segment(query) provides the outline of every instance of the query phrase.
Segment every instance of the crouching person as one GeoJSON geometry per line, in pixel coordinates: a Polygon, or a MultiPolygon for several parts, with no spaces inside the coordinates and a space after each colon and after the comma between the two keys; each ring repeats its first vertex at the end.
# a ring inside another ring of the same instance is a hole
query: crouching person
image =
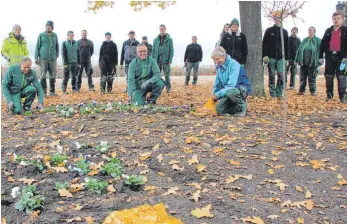
{"type": "Polygon", "coordinates": [[[218,115],[227,114],[231,114],[238,117],[245,117],[247,108],[246,101],[248,94],[251,90],[251,86],[244,69],[237,61],[233,59],[227,54],[223,47],[218,46],[213,52],[211,56],[215,63],[217,67],[217,73],[213,89],[213,99],[216,101],[220,100],[216,108],[218,115]]]}
{"type": "Polygon", "coordinates": [[[2,85],[4,94],[9,110],[16,114],[21,114],[24,107],[24,111],[30,111],[32,104],[37,94],[39,103],[38,108],[41,109],[43,108],[44,98],[44,93],[40,83],[39,82],[35,71],[31,69],[32,61],[29,57],[25,57],[21,59],[20,64],[11,66],[7,71],[4,79],[2,85]],[[21,102],[23,97],[25,100],[22,108],[21,102]]]}
{"type": "Polygon", "coordinates": [[[143,105],[147,102],[149,104],[155,104],[162,91],[165,86],[164,82],[161,78],[161,73],[156,61],[152,57],[148,56],[146,44],[139,44],[137,47],[137,58],[133,59],[129,66],[128,77],[128,103],[130,104],[133,102],[138,105],[143,105]],[[148,92],[152,92],[151,93],[148,99],[146,99],[148,92]]]}

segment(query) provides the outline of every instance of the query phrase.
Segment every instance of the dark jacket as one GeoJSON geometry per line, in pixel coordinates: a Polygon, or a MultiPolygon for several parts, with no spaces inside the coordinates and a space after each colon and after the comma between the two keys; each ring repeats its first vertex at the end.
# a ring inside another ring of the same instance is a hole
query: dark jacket
{"type": "Polygon", "coordinates": [[[295,60],[296,55],[301,42],[300,38],[296,37],[294,37],[290,36],[288,40],[288,45],[289,43],[288,50],[288,60],[295,60]]]}
{"type": "Polygon", "coordinates": [[[245,64],[247,60],[248,50],[247,42],[246,37],[244,34],[238,31],[239,32],[232,32],[232,34],[229,34],[228,32],[223,35],[220,45],[221,46],[226,50],[227,54],[231,56],[231,57],[241,64],[245,64]]]}
{"type": "Polygon", "coordinates": [[[104,62],[112,63],[113,64],[118,65],[118,54],[117,45],[112,41],[106,42],[108,41],[104,41],[101,46],[99,56],[99,63],[104,62]]]}
{"type": "Polygon", "coordinates": [[[62,55],[63,63],[64,65],[78,63],[79,59],[79,52],[77,43],[75,40],[69,41],[71,40],[67,40],[62,42],[62,55]]]}
{"type": "MultiPolygon", "coordinates": [[[[268,28],[265,32],[263,40],[263,57],[269,56],[267,57],[272,58],[273,58],[278,60],[283,59],[282,54],[282,47],[280,27],[278,27],[274,25],[274,26],[268,28]]],[[[288,60],[288,33],[286,29],[283,29],[284,46],[285,54],[285,60],[288,60]]]]}
{"type": "Polygon", "coordinates": [[[147,46],[148,54],[148,56],[152,56],[152,50],[153,48],[151,44],[147,43],[145,45],[147,46]]]}
{"type": "MultiPolygon", "coordinates": [[[[319,58],[322,59],[323,57],[323,53],[325,53],[325,57],[329,56],[330,54],[330,43],[333,27],[332,25],[331,27],[326,30],[323,37],[321,41],[319,58]]],[[[345,58],[347,58],[347,27],[345,26],[341,26],[341,42],[340,55],[340,59],[345,58]]]]}
{"type": "Polygon", "coordinates": [[[86,63],[90,63],[91,61],[91,56],[92,56],[94,52],[94,48],[93,43],[91,40],[86,39],[86,40],[81,39],[77,41],[79,52],[79,59],[80,59],[78,63],[81,64],[86,63]]]}
{"type": "Polygon", "coordinates": [[[184,62],[198,62],[202,61],[203,54],[202,50],[201,45],[192,43],[187,46],[184,57],[184,62]]]}
{"type": "Polygon", "coordinates": [[[130,40],[128,40],[124,42],[122,47],[121,58],[120,65],[124,65],[123,64],[125,60],[125,64],[130,64],[131,61],[137,57],[137,45],[140,44],[136,39],[132,40],[128,39],[130,40]]]}

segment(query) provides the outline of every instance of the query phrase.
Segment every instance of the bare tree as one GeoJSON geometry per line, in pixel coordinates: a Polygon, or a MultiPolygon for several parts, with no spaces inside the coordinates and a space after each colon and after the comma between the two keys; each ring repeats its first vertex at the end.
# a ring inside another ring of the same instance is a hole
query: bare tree
{"type": "MultiPolygon", "coordinates": [[[[283,22],[286,18],[291,17],[294,19],[298,19],[297,14],[302,7],[306,3],[302,1],[301,2],[297,1],[274,1],[272,2],[262,2],[262,9],[265,15],[268,19],[273,20],[274,18],[278,18],[279,19],[281,23],[280,31],[281,36],[282,54],[282,58],[285,59],[284,43],[283,34],[283,22]]],[[[284,88],[283,93],[283,113],[284,111],[283,120],[283,134],[285,134],[286,130],[287,108],[286,85],[286,80],[284,76],[285,74],[286,61],[284,59],[283,62],[283,84],[284,88]]]]}

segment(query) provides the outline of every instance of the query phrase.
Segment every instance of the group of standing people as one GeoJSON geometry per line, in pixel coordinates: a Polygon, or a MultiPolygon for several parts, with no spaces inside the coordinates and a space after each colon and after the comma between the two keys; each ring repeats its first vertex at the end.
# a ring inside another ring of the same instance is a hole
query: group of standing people
{"type": "MultiPolygon", "coordinates": [[[[61,51],[64,68],[64,76],[62,84],[62,92],[67,95],[67,85],[71,75],[72,92],[79,92],[82,84],[82,74],[84,69],[87,75],[89,90],[95,91],[92,77],[93,71],[91,60],[94,50],[93,42],[87,38],[87,30],[82,30],[80,40],[74,41],[74,31],[68,31],[66,40],[62,44],[60,52],[57,33],[53,33],[54,27],[53,21],[47,21],[45,31],[39,34],[35,50],[35,63],[40,66],[40,83],[37,77],[35,71],[30,69],[32,62],[28,57],[27,42],[21,34],[21,28],[18,24],[14,25],[12,31],[3,43],[1,52],[11,66],[6,73],[3,83],[4,94],[10,110],[18,114],[23,110],[29,110],[36,94],[39,98],[39,108],[43,108],[43,100],[48,91],[46,73],[49,72],[49,96],[55,96],[56,69],[58,56],[61,51]],[[21,98],[25,98],[23,108],[21,104],[21,98]]],[[[294,90],[297,66],[300,66],[300,84],[298,95],[304,95],[308,81],[311,95],[316,96],[316,79],[319,67],[325,62],[325,72],[327,100],[332,100],[334,95],[334,77],[337,76],[339,97],[342,103],[346,103],[347,45],[347,27],[343,26],[344,14],[338,11],[333,14],[333,25],[326,30],[322,39],[317,37],[315,27],[309,27],[308,36],[301,41],[297,36],[298,28],[292,28],[290,37],[287,30],[283,28],[284,52],[282,51],[281,28],[280,18],[274,17],[275,24],[266,30],[263,39],[263,47],[262,51],[264,64],[268,65],[269,77],[269,88],[271,97],[282,97],[284,80],[291,71],[289,88],[294,90]]],[[[121,50],[120,69],[125,69],[127,87],[124,92],[128,92],[128,103],[145,104],[155,104],[165,86],[168,93],[172,90],[170,78],[172,61],[174,53],[173,40],[166,31],[166,25],[159,25],[159,35],[153,40],[153,46],[149,44],[146,35],[142,39],[142,44],[135,39],[135,30],[130,30],[128,34],[129,39],[124,42],[121,50]],[[163,70],[165,81],[160,77],[163,70]],[[147,98],[147,92],[151,92],[151,96],[147,98]]],[[[230,113],[239,116],[246,116],[246,98],[251,91],[251,87],[244,66],[247,62],[248,48],[246,36],[239,29],[239,22],[235,17],[230,24],[225,24],[216,47],[211,56],[215,63],[217,72],[213,90],[212,98],[216,101],[220,100],[216,110],[220,114],[230,113]]],[[[99,60],[99,66],[101,70],[100,89],[103,93],[112,91],[113,81],[118,65],[118,47],[111,39],[111,33],[107,32],[100,49],[99,60]]],[[[197,44],[197,36],[192,36],[192,43],[187,46],[184,57],[184,62],[186,69],[186,76],[185,85],[189,85],[191,69],[194,69],[193,85],[197,84],[199,64],[202,60],[203,54],[201,45],[197,44]]]]}

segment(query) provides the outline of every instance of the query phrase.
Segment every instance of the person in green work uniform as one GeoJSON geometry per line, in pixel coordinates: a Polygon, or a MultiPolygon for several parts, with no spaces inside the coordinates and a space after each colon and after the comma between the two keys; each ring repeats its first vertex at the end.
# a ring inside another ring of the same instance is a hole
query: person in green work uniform
{"type": "Polygon", "coordinates": [[[171,83],[170,79],[171,67],[173,56],[174,54],[173,41],[169,34],[166,33],[166,26],[162,24],[161,26],[160,24],[160,34],[154,39],[153,46],[152,57],[156,60],[158,65],[160,69],[160,71],[164,70],[165,78],[165,82],[167,93],[171,92],[171,83]]]}
{"type": "Polygon", "coordinates": [[[21,34],[21,29],[20,25],[16,24],[13,27],[12,32],[10,32],[8,38],[4,39],[1,50],[1,53],[5,58],[8,62],[8,66],[14,65],[20,63],[21,59],[29,54],[27,47],[27,42],[23,36],[21,34]]]}
{"type": "Polygon", "coordinates": [[[68,39],[62,43],[62,56],[64,68],[64,77],[62,83],[62,90],[64,94],[70,94],[66,91],[68,82],[71,73],[71,79],[72,91],[74,92],[78,92],[77,86],[76,84],[77,78],[77,72],[81,65],[77,63],[81,60],[79,60],[79,51],[78,44],[74,39],[74,35],[73,31],[68,31],[67,35],[68,39]]]}
{"type": "Polygon", "coordinates": [[[40,82],[46,96],[47,92],[46,73],[49,72],[50,96],[58,96],[55,92],[56,73],[56,69],[57,59],[59,56],[59,47],[57,34],[53,32],[54,26],[52,21],[47,21],[46,26],[46,31],[39,34],[37,41],[35,52],[35,63],[40,66],[40,72],[41,70],[40,78],[40,82]]]}
{"type": "Polygon", "coordinates": [[[316,96],[316,86],[317,68],[320,64],[319,63],[319,52],[321,41],[321,39],[315,36],[316,31],[315,27],[309,27],[308,32],[309,36],[304,39],[299,46],[295,61],[297,63],[301,66],[300,69],[300,85],[298,95],[304,95],[306,87],[307,79],[309,84],[309,89],[312,96],[316,96]]]}
{"type": "Polygon", "coordinates": [[[21,60],[19,65],[10,66],[5,75],[5,77],[2,83],[3,92],[8,106],[9,111],[11,111],[15,114],[21,114],[24,107],[24,111],[30,111],[32,104],[37,94],[39,103],[38,109],[43,109],[44,97],[43,90],[34,70],[31,70],[32,61],[29,57],[25,57],[21,59],[21,60]],[[20,99],[25,98],[22,108],[22,103],[20,99]]]}
{"type": "Polygon", "coordinates": [[[156,62],[152,57],[148,56],[148,52],[147,48],[145,44],[139,44],[137,47],[137,57],[131,62],[129,66],[128,77],[128,104],[130,104],[134,101],[135,104],[139,105],[143,105],[147,102],[149,104],[155,104],[162,91],[165,86],[164,82],[161,78],[160,70],[156,62]],[[148,92],[152,92],[147,100],[146,97],[148,92]]]}

